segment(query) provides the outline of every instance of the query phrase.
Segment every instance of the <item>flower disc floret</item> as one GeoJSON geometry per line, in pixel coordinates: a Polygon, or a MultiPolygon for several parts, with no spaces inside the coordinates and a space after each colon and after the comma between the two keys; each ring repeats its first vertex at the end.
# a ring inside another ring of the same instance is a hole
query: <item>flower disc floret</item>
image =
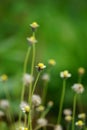
{"type": "Polygon", "coordinates": [[[67,72],[69,71],[67,70],[60,72],[60,77],[63,78],[67,78],[71,77],[71,73],[67,72]]]}
{"type": "Polygon", "coordinates": [[[39,70],[38,71],[45,69],[47,67],[42,63],[38,63],[39,64],[35,67],[39,70]]]}

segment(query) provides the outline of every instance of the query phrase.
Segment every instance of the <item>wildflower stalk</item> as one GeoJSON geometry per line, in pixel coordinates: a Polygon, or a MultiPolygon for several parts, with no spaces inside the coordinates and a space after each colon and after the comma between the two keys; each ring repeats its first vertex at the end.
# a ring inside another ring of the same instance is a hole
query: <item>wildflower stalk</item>
{"type": "Polygon", "coordinates": [[[51,107],[48,106],[45,111],[41,114],[41,118],[43,118],[47,115],[51,108],[51,107]]]}
{"type": "MultiPolygon", "coordinates": [[[[32,82],[29,87],[29,97],[28,101],[30,105],[30,110],[28,120],[28,126],[30,130],[32,130],[32,126],[31,117],[31,109],[32,103],[31,99],[32,95],[32,82]]],[[[33,48],[32,47],[33,51],[32,59],[31,72],[31,76],[33,76],[34,67],[35,57],[35,44],[32,44],[33,48]]],[[[35,36],[35,33],[33,33],[33,36],[35,36]]]]}
{"type": "MultiPolygon", "coordinates": [[[[7,115],[7,117],[11,124],[13,120],[13,123],[14,121],[15,123],[14,118],[11,107],[11,102],[10,104],[10,108],[6,110],[7,112],[5,113],[9,113],[7,115]],[[12,114],[11,115],[11,113],[12,113],[12,114]]],[[[6,85],[4,85],[4,90],[6,97],[9,101],[10,103],[11,99],[8,89],[6,85]]],[[[12,126],[12,129],[15,128],[15,124],[13,128],[12,126]]],[[[6,84],[5,82],[4,84],[6,84]]]]}
{"type": "MultiPolygon", "coordinates": [[[[31,47],[29,47],[25,58],[24,65],[24,70],[23,74],[25,74],[26,73],[28,60],[30,53],[31,47]]],[[[24,99],[24,97],[25,87],[24,82],[23,85],[21,95],[21,103],[24,99]]],[[[20,124],[22,115],[22,111],[20,111],[19,116],[19,126],[20,124]]]]}
{"type": "Polygon", "coordinates": [[[33,86],[32,93],[31,95],[33,95],[34,91],[35,91],[36,85],[38,81],[40,74],[40,72],[39,72],[36,78],[35,82],[33,86]]]}
{"type": "Polygon", "coordinates": [[[61,97],[60,104],[58,117],[57,124],[60,124],[61,120],[62,112],[63,103],[65,94],[66,82],[66,78],[65,80],[64,78],[63,83],[62,96],[61,97]]]}
{"type": "Polygon", "coordinates": [[[72,130],[74,130],[75,122],[75,116],[76,106],[76,102],[77,94],[75,94],[74,97],[73,105],[73,109],[72,122],[72,130]]]}
{"type": "MultiPolygon", "coordinates": [[[[32,96],[35,90],[36,85],[40,75],[40,71],[37,76],[32,90],[30,100],[29,99],[30,103],[29,101],[30,105],[30,109],[32,105],[32,96]]],[[[31,117],[31,109],[29,114],[28,121],[28,125],[30,128],[30,130],[32,130],[31,117]]]]}
{"type": "Polygon", "coordinates": [[[44,81],[43,91],[42,96],[42,104],[44,105],[45,104],[46,98],[48,87],[48,82],[46,81],[44,81]]]}
{"type": "Polygon", "coordinates": [[[25,114],[25,117],[24,126],[27,127],[27,114],[25,114]]]}

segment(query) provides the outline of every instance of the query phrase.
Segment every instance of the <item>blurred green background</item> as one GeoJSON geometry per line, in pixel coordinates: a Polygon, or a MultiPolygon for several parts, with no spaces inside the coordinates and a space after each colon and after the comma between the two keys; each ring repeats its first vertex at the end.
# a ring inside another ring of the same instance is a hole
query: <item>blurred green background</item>
{"type": "MultiPolygon", "coordinates": [[[[67,93],[65,97],[65,107],[71,107],[72,105],[72,101],[73,93],[71,89],[71,85],[73,85],[73,83],[77,82],[78,78],[77,69],[81,66],[87,69],[87,14],[87,0],[41,0],[0,0],[0,75],[4,73],[8,75],[9,79],[7,84],[9,90],[12,97],[13,106],[15,107],[14,111],[16,110],[16,106],[14,102],[17,104],[22,84],[23,64],[24,60],[28,47],[29,46],[27,42],[26,37],[31,36],[32,32],[29,26],[29,24],[35,21],[40,25],[36,33],[36,36],[38,40],[38,42],[36,46],[37,51],[36,52],[36,64],[40,61],[47,63],[48,59],[52,58],[56,60],[56,65],[53,69],[51,73],[51,82],[49,83],[48,98],[47,100],[53,99],[55,103],[54,111],[56,112],[58,108],[57,108],[60,95],[60,93],[62,86],[62,81],[59,76],[60,71],[67,69],[72,73],[72,77],[68,82],[67,89],[67,93]],[[57,100],[58,97],[58,102],[57,100]]],[[[87,108],[86,101],[87,97],[86,94],[86,90],[82,97],[83,102],[86,112],[86,106],[87,108]]],[[[5,97],[2,86],[2,84],[0,84],[0,97],[3,98],[5,97]]],[[[83,79],[83,85],[84,83],[86,89],[86,73],[83,79]]]]}

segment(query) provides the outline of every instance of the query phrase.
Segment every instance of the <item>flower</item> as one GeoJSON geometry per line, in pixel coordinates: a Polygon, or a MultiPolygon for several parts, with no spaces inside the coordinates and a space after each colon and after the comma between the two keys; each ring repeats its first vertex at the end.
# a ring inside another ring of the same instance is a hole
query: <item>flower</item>
{"type": "Polygon", "coordinates": [[[67,78],[71,77],[71,74],[67,71],[69,70],[65,70],[65,71],[60,72],[60,77],[63,78],[67,78]]]}
{"type": "Polygon", "coordinates": [[[23,101],[20,103],[20,107],[23,112],[25,111],[25,107],[28,106],[29,106],[27,102],[23,101]]]}
{"type": "Polygon", "coordinates": [[[49,101],[48,104],[49,107],[52,107],[53,105],[53,101],[49,101]]]}
{"type": "Polygon", "coordinates": [[[9,104],[10,105],[8,100],[3,99],[1,100],[0,101],[0,106],[2,109],[6,109],[9,108],[9,104]]]}
{"type": "Polygon", "coordinates": [[[30,112],[30,106],[28,105],[27,104],[24,108],[23,112],[27,114],[30,112]]]}
{"type": "Polygon", "coordinates": [[[37,107],[36,110],[36,111],[40,112],[44,111],[45,107],[41,105],[37,107]]]}
{"type": "Polygon", "coordinates": [[[83,67],[79,67],[81,68],[78,68],[78,74],[83,75],[85,73],[85,69],[83,67]]]}
{"type": "Polygon", "coordinates": [[[84,92],[84,88],[82,84],[78,83],[77,83],[73,85],[72,88],[77,94],[80,94],[84,92]]]}
{"type": "Polygon", "coordinates": [[[72,113],[72,111],[71,110],[67,108],[66,110],[65,108],[63,112],[65,116],[71,115],[72,113]]]}
{"type": "Polygon", "coordinates": [[[4,74],[0,77],[1,79],[1,81],[7,81],[8,80],[8,76],[5,74],[4,74]]]}
{"type": "Polygon", "coordinates": [[[27,37],[27,39],[30,44],[31,45],[37,43],[37,41],[35,37],[36,36],[30,36],[32,37],[27,37]]]}
{"type": "Polygon", "coordinates": [[[35,67],[39,70],[37,71],[40,71],[46,68],[46,66],[42,63],[37,63],[39,64],[35,67]]]}
{"type": "Polygon", "coordinates": [[[38,22],[33,22],[34,23],[30,24],[31,29],[32,27],[32,31],[34,31],[40,26],[36,23],[38,22]]]}
{"type": "Polygon", "coordinates": [[[40,126],[42,126],[42,127],[47,125],[48,121],[44,118],[40,118],[37,120],[37,124],[40,126]]]}
{"type": "Polygon", "coordinates": [[[26,73],[25,75],[24,73],[23,80],[24,85],[28,86],[28,85],[32,83],[34,79],[34,77],[29,74],[26,73]]]}
{"type": "Polygon", "coordinates": [[[86,114],[84,113],[80,113],[79,115],[78,113],[78,118],[80,119],[84,119],[83,120],[86,118],[86,114]]]}
{"type": "Polygon", "coordinates": [[[65,119],[67,122],[71,122],[72,118],[72,116],[68,115],[67,116],[66,114],[65,119]]]}
{"type": "Polygon", "coordinates": [[[52,66],[56,65],[56,63],[54,59],[50,59],[48,62],[48,64],[52,66]]]}
{"type": "Polygon", "coordinates": [[[55,126],[54,130],[63,130],[62,126],[59,124],[55,126]]]}
{"type": "Polygon", "coordinates": [[[18,130],[28,130],[28,128],[24,127],[19,127],[18,130]]]}
{"type": "Polygon", "coordinates": [[[46,73],[45,72],[42,76],[42,80],[47,81],[51,80],[50,79],[50,75],[46,73]]]}
{"type": "Polygon", "coordinates": [[[32,102],[34,106],[39,106],[41,103],[41,99],[39,95],[34,94],[32,97],[32,102]]]}
{"type": "Polygon", "coordinates": [[[77,126],[81,128],[82,128],[82,127],[84,124],[85,123],[81,120],[79,120],[74,124],[77,126]]]}

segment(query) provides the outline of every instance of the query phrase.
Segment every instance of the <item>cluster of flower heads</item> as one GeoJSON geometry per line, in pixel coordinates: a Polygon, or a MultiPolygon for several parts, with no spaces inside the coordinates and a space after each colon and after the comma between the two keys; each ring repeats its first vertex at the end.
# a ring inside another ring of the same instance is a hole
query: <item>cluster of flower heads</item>
{"type": "MultiPolygon", "coordinates": [[[[30,113],[32,116],[32,120],[34,115],[33,114],[33,113],[37,115],[37,113],[39,113],[38,116],[39,115],[36,121],[38,128],[45,127],[49,124],[48,119],[47,121],[46,116],[52,107],[53,106],[53,102],[51,101],[48,102],[47,106],[44,105],[42,101],[42,98],[38,95],[33,93],[31,96],[31,98],[32,106],[30,102],[30,105],[29,102],[23,101],[20,104],[20,108],[24,115],[28,117],[30,113]]],[[[34,31],[35,32],[39,26],[36,22],[33,22],[30,26],[33,32],[33,35],[31,37],[27,37],[27,39],[30,45],[36,44],[37,42],[35,35],[34,31]]],[[[23,82],[24,86],[28,86],[32,84],[35,80],[34,76],[32,74],[24,73],[23,78],[23,82]]],[[[78,119],[75,123],[74,125],[78,126],[81,129],[85,125],[86,115],[85,113],[82,113],[78,114],[78,119]]],[[[73,111],[72,113],[71,109],[64,109],[63,111],[65,122],[66,120],[67,124],[70,124],[73,119],[73,111]]],[[[9,109],[10,105],[8,100],[0,100],[0,109],[1,107],[0,113],[0,117],[1,117],[5,116],[5,112],[1,110],[9,109]]],[[[84,91],[84,86],[80,83],[76,83],[71,87],[73,91],[77,94],[82,94],[84,91]]],[[[65,71],[60,72],[60,76],[64,81],[72,76],[70,72],[67,70],[63,70],[65,71]]],[[[46,67],[47,66],[40,62],[34,67],[36,68],[38,72],[40,72],[46,68],[46,67]]],[[[47,83],[50,81],[50,74],[46,72],[42,74],[42,80],[47,83]]],[[[63,127],[60,121],[59,125],[58,123],[54,125],[52,123],[51,125],[54,129],[55,130],[63,130],[63,127]]],[[[78,73],[81,78],[84,75],[85,71],[86,70],[82,67],[81,66],[78,70],[78,73]]],[[[56,65],[56,61],[54,59],[50,59],[48,62],[49,67],[55,66],[56,65]]],[[[0,77],[0,81],[4,82],[8,80],[8,76],[4,74],[1,76],[0,77]]],[[[29,130],[29,127],[27,125],[23,125],[23,126],[17,128],[17,130],[29,130]]],[[[28,118],[27,121],[24,123],[28,122],[28,118]]],[[[30,130],[32,130],[31,128],[30,130]]],[[[36,130],[38,130],[37,128],[36,130]]]]}

